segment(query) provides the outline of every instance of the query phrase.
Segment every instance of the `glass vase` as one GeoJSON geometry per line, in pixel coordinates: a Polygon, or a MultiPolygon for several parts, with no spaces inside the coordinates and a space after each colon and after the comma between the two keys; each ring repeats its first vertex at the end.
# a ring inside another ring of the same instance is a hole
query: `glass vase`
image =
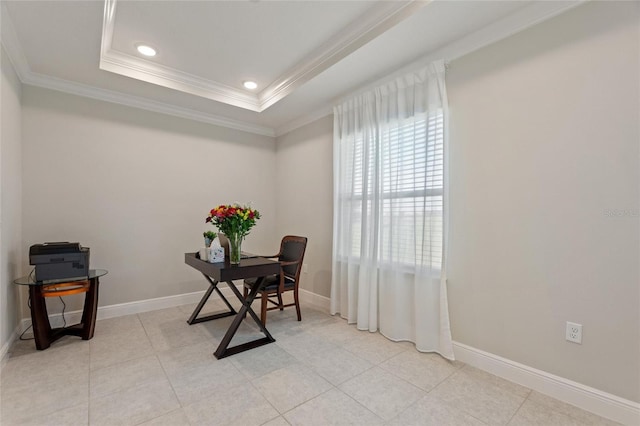
{"type": "Polygon", "coordinates": [[[229,259],[231,264],[239,264],[241,259],[241,249],[242,237],[236,234],[237,235],[228,235],[227,237],[229,241],[229,259]]]}

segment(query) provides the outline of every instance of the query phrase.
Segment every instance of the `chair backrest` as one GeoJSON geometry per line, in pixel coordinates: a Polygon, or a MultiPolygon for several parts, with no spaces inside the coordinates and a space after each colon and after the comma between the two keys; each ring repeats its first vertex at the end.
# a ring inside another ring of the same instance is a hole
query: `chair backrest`
{"type": "Polygon", "coordinates": [[[298,263],[294,265],[288,265],[283,267],[284,275],[297,281],[302,267],[307,241],[307,237],[291,236],[284,236],[281,243],[280,253],[278,259],[280,261],[297,261],[298,263]]]}

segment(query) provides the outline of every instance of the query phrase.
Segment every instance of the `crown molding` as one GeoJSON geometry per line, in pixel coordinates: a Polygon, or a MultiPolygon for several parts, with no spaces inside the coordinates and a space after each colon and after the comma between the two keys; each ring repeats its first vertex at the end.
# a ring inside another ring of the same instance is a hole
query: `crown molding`
{"type": "Polygon", "coordinates": [[[116,51],[112,47],[113,35],[116,16],[117,0],[105,0],[100,60],[100,69],[216,101],[257,112],[263,111],[288,95],[302,85],[362,46],[366,43],[415,13],[432,0],[408,0],[389,2],[381,2],[374,7],[363,17],[331,38],[320,47],[257,94],[248,93],[229,86],[141,58],[116,51]]]}
{"type": "Polygon", "coordinates": [[[547,1],[535,2],[458,40],[442,47],[417,60],[403,66],[388,75],[367,84],[333,100],[332,105],[340,104],[348,99],[386,83],[394,79],[405,75],[423,67],[436,60],[444,60],[447,64],[459,58],[518,33],[524,30],[556,16],[590,0],[571,0],[569,1],[547,1]]]}
{"type": "Polygon", "coordinates": [[[261,108],[256,96],[229,87],[188,73],[158,64],[154,64],[127,54],[111,50],[102,54],[100,60],[100,69],[112,72],[139,80],[209,99],[256,112],[260,112],[261,108]]]}
{"type": "Polygon", "coordinates": [[[419,59],[401,67],[392,73],[332,100],[331,106],[324,106],[306,115],[291,121],[276,129],[276,136],[278,137],[310,123],[332,113],[332,105],[336,105],[344,102],[348,99],[386,83],[394,79],[421,68],[436,60],[443,59],[447,63],[506,38],[587,2],[589,0],[573,0],[571,1],[554,1],[536,2],[487,26],[480,29],[419,59]]]}
{"type": "Polygon", "coordinates": [[[15,28],[11,19],[7,7],[3,1],[0,5],[0,40],[18,77],[22,81],[24,81],[25,75],[30,72],[29,65],[16,33],[15,28]]]}
{"type": "Polygon", "coordinates": [[[242,108],[257,112],[262,111],[257,95],[249,93],[188,73],[144,59],[113,50],[112,44],[117,5],[117,0],[105,0],[100,58],[100,69],[161,86],[242,108]]]}
{"type": "Polygon", "coordinates": [[[414,14],[420,9],[430,3],[432,0],[382,2],[378,4],[364,16],[341,31],[326,42],[319,48],[309,54],[302,61],[282,75],[258,94],[262,111],[285,97],[299,87],[375,38],[410,16],[414,14]]]}
{"type": "Polygon", "coordinates": [[[507,16],[506,17],[478,30],[447,46],[445,52],[434,52],[437,56],[444,57],[447,62],[452,61],[501,40],[511,36],[524,30],[561,14],[575,7],[585,3],[590,0],[569,0],[567,1],[537,1],[507,16]]]}
{"type": "Polygon", "coordinates": [[[248,123],[198,111],[173,105],[119,92],[86,85],[36,73],[30,72],[23,81],[24,84],[45,88],[103,101],[146,110],[188,119],[237,130],[275,138],[275,132],[272,128],[248,123]]]}
{"type": "Polygon", "coordinates": [[[12,21],[4,3],[0,4],[1,29],[1,42],[20,80],[24,84],[58,91],[94,99],[155,112],[205,123],[264,136],[275,137],[275,130],[269,127],[257,125],[238,120],[231,119],[213,114],[209,114],[198,111],[119,92],[87,85],[37,73],[31,70],[14,28],[12,21]]]}
{"type": "Polygon", "coordinates": [[[321,108],[299,118],[291,121],[282,126],[278,127],[275,132],[275,137],[280,137],[292,131],[325,117],[333,113],[333,108],[330,106],[326,106],[321,108]]]}

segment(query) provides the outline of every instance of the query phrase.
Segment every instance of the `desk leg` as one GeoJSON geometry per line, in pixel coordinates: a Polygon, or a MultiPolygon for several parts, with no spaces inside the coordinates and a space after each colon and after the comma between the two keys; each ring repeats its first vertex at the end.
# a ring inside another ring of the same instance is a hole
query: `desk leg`
{"type": "MultiPolygon", "coordinates": [[[[262,288],[265,277],[261,277],[256,283],[255,288],[255,293],[253,293],[253,288],[246,300],[235,286],[232,286],[232,290],[236,295],[242,302],[245,309],[246,307],[246,313],[249,313],[260,329],[271,341],[276,341],[268,331],[262,321],[251,307],[252,303],[261,289],[262,288]]],[[[243,319],[247,316],[243,315],[243,319]]]]}
{"type": "Polygon", "coordinates": [[[85,300],[82,318],[81,322],[82,326],[81,336],[83,340],[88,340],[92,338],[94,334],[97,312],[98,302],[99,280],[97,277],[90,280],[89,290],[85,293],[85,300]]]}
{"type": "Polygon", "coordinates": [[[218,282],[203,274],[203,275],[210,284],[210,286],[205,293],[190,317],[186,322],[190,325],[206,321],[225,317],[234,315],[237,313],[217,287],[218,282]],[[229,311],[205,316],[200,318],[198,316],[214,290],[222,299],[229,309],[229,311]]]}
{"type": "Polygon", "coordinates": [[[29,288],[30,306],[33,330],[36,347],[39,350],[47,349],[51,343],[52,330],[49,322],[45,298],[42,293],[42,286],[36,285],[31,285],[29,288]]]}
{"type": "MultiPolygon", "coordinates": [[[[229,311],[235,314],[236,312],[229,302],[216,285],[215,290],[218,295],[226,305],[228,307],[229,311]]],[[[213,284],[213,280],[209,277],[205,275],[205,278],[212,284],[213,284]]]]}
{"type": "Polygon", "coordinates": [[[264,277],[258,278],[258,280],[246,299],[245,299],[232,282],[227,282],[229,286],[237,297],[242,302],[242,306],[233,321],[215,352],[214,356],[219,359],[241,352],[270,343],[275,342],[275,340],[267,330],[253,310],[251,308],[251,304],[260,290],[264,283],[264,277]],[[232,339],[247,313],[249,313],[266,337],[242,344],[229,348],[228,347],[232,339]]]}

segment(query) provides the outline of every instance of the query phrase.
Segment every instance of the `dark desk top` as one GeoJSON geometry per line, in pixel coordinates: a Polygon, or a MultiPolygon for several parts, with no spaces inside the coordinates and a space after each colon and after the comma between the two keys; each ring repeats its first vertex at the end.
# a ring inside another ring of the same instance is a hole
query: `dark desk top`
{"type": "Polygon", "coordinates": [[[104,269],[90,269],[88,277],[69,278],[52,281],[42,282],[35,281],[34,274],[32,274],[13,280],[14,284],[23,285],[48,285],[58,283],[62,283],[80,281],[84,281],[88,279],[92,279],[100,277],[105,275],[109,272],[104,269]]]}
{"type": "Polygon", "coordinates": [[[196,257],[196,253],[185,253],[185,263],[206,275],[218,281],[228,281],[279,274],[280,272],[280,263],[276,261],[261,257],[242,258],[239,265],[231,265],[227,258],[225,262],[211,263],[207,262],[196,257]]]}

